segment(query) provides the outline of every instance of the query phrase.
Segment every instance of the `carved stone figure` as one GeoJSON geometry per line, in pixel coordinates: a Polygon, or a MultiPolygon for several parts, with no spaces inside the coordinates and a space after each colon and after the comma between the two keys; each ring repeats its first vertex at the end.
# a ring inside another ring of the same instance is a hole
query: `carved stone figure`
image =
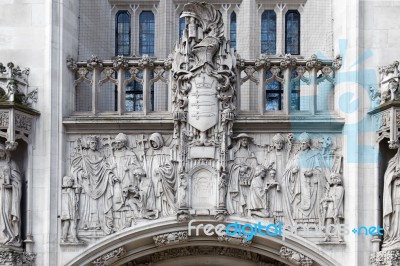
{"type": "Polygon", "coordinates": [[[132,192],[131,188],[138,188],[139,182],[134,176],[134,170],[140,167],[139,162],[135,153],[128,149],[128,139],[127,135],[123,133],[119,133],[115,138],[115,148],[109,162],[110,163],[116,178],[113,187],[112,207],[114,219],[114,230],[120,230],[125,228],[131,226],[131,223],[139,213],[139,209],[132,210],[128,207],[133,207],[137,205],[127,206],[126,201],[129,194],[130,197],[132,192]]]}
{"type": "Polygon", "coordinates": [[[154,219],[158,218],[158,212],[156,209],[156,201],[153,183],[151,179],[147,176],[145,171],[141,168],[134,170],[134,175],[137,180],[139,180],[139,192],[142,209],[142,215],[141,215],[143,218],[154,219]]]}
{"type": "Polygon", "coordinates": [[[145,167],[147,175],[152,178],[156,197],[156,209],[160,212],[161,216],[169,216],[174,214],[176,210],[176,192],[177,188],[176,175],[176,171],[171,158],[171,152],[170,148],[164,145],[163,137],[158,133],[153,133],[149,139],[150,147],[145,156],[145,167]]]}
{"type": "Polygon", "coordinates": [[[282,205],[281,188],[279,184],[276,180],[276,170],[274,169],[270,169],[268,175],[269,173],[269,176],[266,181],[267,199],[267,208],[269,211],[269,216],[276,218],[279,221],[282,215],[283,206],[282,205]]]}
{"type": "Polygon", "coordinates": [[[380,103],[382,104],[388,101],[393,101],[398,99],[399,89],[399,79],[400,77],[398,67],[400,62],[396,61],[394,63],[387,66],[381,67],[379,68],[380,78],[380,88],[379,90],[381,102],[380,103]]]}
{"type": "Polygon", "coordinates": [[[61,212],[62,234],[61,243],[65,243],[69,242],[74,243],[79,243],[77,236],[77,231],[76,225],[79,218],[78,205],[77,206],[79,196],[80,188],[75,186],[73,177],[68,176],[64,176],[62,181],[61,208],[61,212]],[[67,239],[69,235],[70,239],[67,239]]]}
{"type": "MultiPolygon", "coordinates": [[[[265,161],[265,164],[264,164],[267,169],[273,169],[275,173],[276,181],[281,187],[283,184],[283,177],[285,169],[287,162],[287,157],[288,153],[285,147],[285,138],[279,133],[272,138],[273,149],[267,154],[265,161]]],[[[274,202],[273,207],[271,210],[273,215],[276,219],[282,221],[284,214],[284,207],[283,200],[286,195],[285,191],[281,190],[280,192],[275,195],[273,202],[274,202]]]]}
{"type": "Polygon", "coordinates": [[[80,216],[79,229],[88,230],[101,230],[106,234],[111,234],[113,225],[112,204],[113,193],[112,188],[113,183],[117,180],[103,156],[98,149],[98,137],[92,135],[89,139],[88,147],[84,140],[78,140],[77,151],[71,161],[71,171],[78,184],[82,187],[82,191],[80,199],[80,216]]]}
{"type": "Polygon", "coordinates": [[[11,159],[9,151],[6,150],[4,145],[0,143],[0,206],[1,210],[0,221],[0,244],[6,245],[19,246],[21,245],[21,211],[20,207],[21,201],[21,174],[15,162],[11,159]]]}
{"type": "Polygon", "coordinates": [[[231,150],[231,157],[233,160],[229,173],[230,177],[227,192],[227,209],[230,214],[246,214],[246,211],[248,202],[247,198],[249,193],[250,182],[254,176],[254,170],[258,164],[255,155],[250,151],[249,144],[250,137],[246,134],[242,133],[236,137],[236,144],[231,150]],[[243,182],[244,180],[248,180],[247,183],[243,182]]]}
{"type": "MultiPolygon", "coordinates": [[[[210,4],[206,3],[190,2],[184,6],[181,17],[185,17],[186,24],[181,39],[174,52],[172,67],[173,80],[172,91],[174,119],[174,132],[173,137],[175,141],[179,158],[178,174],[187,176],[193,194],[187,207],[180,205],[180,213],[187,208],[194,206],[198,208],[218,208],[218,211],[225,212],[227,188],[226,184],[229,180],[227,160],[227,151],[231,145],[232,128],[235,115],[235,88],[236,80],[235,57],[229,46],[229,42],[224,38],[222,14],[210,4]],[[205,202],[201,198],[208,195],[203,193],[196,194],[206,188],[211,188],[217,192],[205,202]],[[206,166],[208,170],[198,172],[206,166]],[[193,184],[199,183],[198,188],[193,184]]],[[[182,189],[178,193],[185,193],[182,189]]]]}
{"type": "Polygon", "coordinates": [[[251,186],[250,187],[248,203],[249,215],[261,217],[268,217],[267,209],[267,204],[266,191],[268,189],[265,185],[266,170],[264,166],[258,165],[255,169],[255,175],[251,182],[251,186]]]}
{"type": "Polygon", "coordinates": [[[383,218],[384,238],[382,248],[385,249],[391,249],[400,248],[400,150],[397,146],[397,152],[395,156],[389,161],[384,177],[383,204],[383,218]]]}
{"type": "MultiPolygon", "coordinates": [[[[325,225],[328,229],[330,224],[340,224],[344,217],[343,203],[344,197],[344,190],[341,179],[340,174],[336,173],[331,173],[329,183],[330,186],[328,187],[324,197],[321,202],[322,204],[322,208],[325,225]]],[[[340,234],[338,234],[340,241],[343,241],[340,234]]],[[[326,241],[330,240],[329,239],[329,235],[327,235],[326,241]]],[[[331,233],[330,231],[326,233],[331,233]]]]}
{"type": "Polygon", "coordinates": [[[125,197],[122,191],[126,188],[138,186],[138,180],[134,179],[133,173],[136,168],[140,167],[136,154],[128,149],[128,140],[127,135],[123,133],[119,133],[115,139],[115,150],[111,159],[112,168],[117,179],[117,181],[114,186],[113,205],[113,210],[116,211],[120,209],[124,205],[125,197]]]}
{"type": "Polygon", "coordinates": [[[326,183],[326,178],[324,169],[328,169],[325,165],[324,160],[319,151],[310,149],[311,143],[311,136],[307,133],[303,133],[299,136],[300,146],[300,150],[288,161],[284,176],[287,192],[288,212],[291,222],[296,223],[319,223],[319,203],[322,197],[322,193],[326,183]]]}

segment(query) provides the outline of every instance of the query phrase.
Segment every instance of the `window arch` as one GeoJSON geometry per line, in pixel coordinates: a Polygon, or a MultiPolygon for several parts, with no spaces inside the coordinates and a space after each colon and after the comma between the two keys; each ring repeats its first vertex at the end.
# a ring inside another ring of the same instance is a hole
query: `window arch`
{"type": "Polygon", "coordinates": [[[185,17],[180,17],[179,20],[179,38],[182,38],[185,27],[185,17]]]}
{"type": "Polygon", "coordinates": [[[236,50],[236,39],[237,35],[236,34],[237,30],[236,13],[233,11],[230,16],[230,46],[236,50]]]}
{"type": "Polygon", "coordinates": [[[131,19],[130,15],[128,11],[119,11],[116,15],[115,39],[115,54],[118,55],[130,56],[131,44],[131,19]]]}
{"type": "Polygon", "coordinates": [[[295,55],[299,55],[300,53],[300,13],[296,10],[290,10],[286,13],[285,18],[285,53],[295,55]]]}
{"type": "Polygon", "coordinates": [[[142,11],[139,17],[139,52],[141,55],[145,54],[150,55],[154,55],[154,43],[155,27],[154,16],[153,12],[149,11],[142,11]]]}
{"type": "Polygon", "coordinates": [[[276,13],[272,10],[267,10],[262,13],[261,22],[261,53],[268,54],[268,55],[272,54],[276,54],[276,13]]]}

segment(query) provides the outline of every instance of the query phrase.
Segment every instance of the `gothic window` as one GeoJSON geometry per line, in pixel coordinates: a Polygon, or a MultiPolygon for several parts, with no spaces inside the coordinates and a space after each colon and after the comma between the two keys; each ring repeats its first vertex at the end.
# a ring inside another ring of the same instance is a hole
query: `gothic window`
{"type": "Polygon", "coordinates": [[[185,19],[184,17],[180,17],[179,20],[179,38],[182,38],[184,29],[185,29],[185,19]]]}
{"type": "Polygon", "coordinates": [[[232,12],[230,18],[230,46],[236,50],[236,29],[237,25],[236,20],[236,13],[234,12],[232,12]]]}
{"type": "MultiPolygon", "coordinates": [[[[125,94],[125,112],[142,111],[143,109],[143,85],[136,81],[134,81],[128,84],[127,83],[125,94]]],[[[143,77],[143,73],[142,71],[137,74],[137,78],[142,79],[143,77]]],[[[127,77],[128,80],[131,77],[127,77]]]]}
{"type": "Polygon", "coordinates": [[[291,74],[290,91],[291,89],[290,108],[292,110],[300,110],[300,79],[296,79],[297,75],[297,73],[296,71],[292,71],[291,74]]]}
{"type": "MultiPolygon", "coordinates": [[[[283,104],[283,92],[282,83],[275,79],[269,81],[266,85],[266,102],[265,110],[268,111],[273,111],[282,110],[283,104]]],[[[267,71],[266,74],[266,78],[267,80],[271,78],[273,74],[269,71],[267,71]]],[[[277,76],[281,76],[280,74],[277,76]]]]}
{"type": "MultiPolygon", "coordinates": [[[[125,92],[125,110],[126,112],[130,112],[143,111],[143,84],[139,82],[135,81],[133,81],[128,84],[127,84],[125,92]]],[[[154,85],[151,86],[150,99],[150,103],[151,105],[150,110],[153,111],[154,109],[154,85]]],[[[138,79],[143,79],[143,71],[139,71],[136,75],[138,79]]],[[[126,79],[130,79],[130,74],[126,73],[126,79]]],[[[154,76],[155,75],[151,74],[150,78],[151,80],[154,76]]]]}
{"type": "Polygon", "coordinates": [[[276,15],[274,11],[272,10],[267,10],[263,12],[261,19],[261,53],[270,55],[272,54],[276,54],[276,15]]]}
{"type": "Polygon", "coordinates": [[[285,54],[299,55],[300,53],[300,15],[298,11],[296,10],[290,10],[286,13],[285,20],[285,54]]]}
{"type": "Polygon", "coordinates": [[[155,27],[154,14],[150,11],[144,11],[140,14],[139,19],[139,51],[140,55],[146,54],[149,55],[154,55],[154,43],[155,27]]]}
{"type": "Polygon", "coordinates": [[[120,11],[116,14],[116,18],[115,39],[116,40],[115,51],[116,55],[123,55],[128,56],[130,55],[131,43],[130,38],[131,40],[131,34],[130,15],[128,11],[120,11]]]}

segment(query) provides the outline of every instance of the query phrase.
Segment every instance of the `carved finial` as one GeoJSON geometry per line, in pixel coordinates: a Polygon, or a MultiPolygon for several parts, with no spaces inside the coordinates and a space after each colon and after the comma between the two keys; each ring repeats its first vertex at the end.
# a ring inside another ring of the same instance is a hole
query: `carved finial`
{"type": "Polygon", "coordinates": [[[296,58],[292,57],[290,54],[286,54],[280,62],[280,65],[281,69],[292,68],[296,66],[296,62],[297,62],[296,58]]]}
{"type": "Polygon", "coordinates": [[[342,65],[342,58],[340,54],[336,55],[336,56],[332,63],[332,67],[336,70],[340,69],[342,65]]]}
{"type": "Polygon", "coordinates": [[[306,67],[309,69],[320,69],[322,65],[322,63],[317,57],[315,54],[313,54],[310,59],[309,58],[306,62],[306,67]]]}
{"type": "Polygon", "coordinates": [[[165,59],[164,64],[164,68],[168,70],[172,68],[173,60],[174,62],[173,55],[174,54],[169,54],[167,58],[165,59]]]}
{"type": "Polygon", "coordinates": [[[128,63],[127,59],[125,59],[123,55],[118,55],[116,59],[113,62],[113,67],[117,70],[121,68],[124,69],[128,68],[128,63]]]}
{"type": "Polygon", "coordinates": [[[154,65],[154,60],[147,55],[145,55],[147,54],[143,55],[141,59],[140,58],[138,63],[139,67],[144,68],[149,67],[153,67],[154,65]]]}
{"type": "Polygon", "coordinates": [[[68,56],[66,60],[68,69],[72,70],[70,71],[75,71],[78,67],[75,60],[72,57],[68,56]]]}
{"type": "Polygon", "coordinates": [[[101,59],[100,61],[97,56],[94,55],[93,54],[89,60],[87,60],[87,67],[90,69],[96,68],[97,67],[101,67],[99,68],[103,67],[101,59]]]}
{"type": "Polygon", "coordinates": [[[258,58],[256,59],[255,64],[256,69],[262,69],[260,68],[269,69],[271,66],[271,62],[267,55],[263,54],[258,58]]]}

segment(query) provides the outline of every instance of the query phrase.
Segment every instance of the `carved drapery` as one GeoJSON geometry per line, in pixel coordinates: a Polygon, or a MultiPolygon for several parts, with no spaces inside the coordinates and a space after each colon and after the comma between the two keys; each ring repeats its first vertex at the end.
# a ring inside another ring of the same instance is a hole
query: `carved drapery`
{"type": "MultiPolygon", "coordinates": [[[[269,222],[282,222],[286,224],[307,224],[326,226],[343,222],[343,210],[344,190],[342,183],[342,160],[339,137],[333,135],[312,133],[294,134],[281,133],[249,134],[234,131],[234,123],[238,115],[237,96],[240,84],[248,81],[260,83],[260,111],[264,116],[264,85],[270,79],[288,85],[290,81],[290,71],[297,70],[297,79],[306,81],[316,90],[318,82],[326,80],[334,84],[334,72],[342,65],[340,56],[333,61],[321,60],[314,56],[307,60],[293,57],[289,55],[271,58],[262,56],[256,60],[241,60],[229,46],[222,33],[223,25],[221,14],[208,4],[191,3],[184,6],[182,16],[186,18],[186,24],[182,39],[168,59],[160,60],[148,57],[129,59],[119,57],[112,61],[100,60],[94,56],[87,62],[78,62],[68,59],[68,66],[76,75],[75,85],[86,83],[92,88],[92,115],[100,116],[98,108],[98,87],[105,82],[116,84],[118,92],[124,92],[124,86],[134,80],[143,84],[144,114],[148,113],[148,98],[151,84],[158,80],[169,83],[173,129],[169,133],[107,135],[102,133],[94,136],[72,134],[69,151],[70,165],[62,189],[62,210],[66,215],[61,218],[63,244],[80,244],[93,238],[99,238],[144,222],[174,215],[181,222],[200,216],[210,216],[218,220],[224,220],[228,215],[232,217],[266,218],[269,222]],[[272,75],[267,81],[264,76],[266,71],[270,71],[272,75]],[[145,72],[142,78],[136,76],[139,69],[145,72]],[[310,71],[310,78],[313,82],[303,76],[306,71],[310,71]],[[131,73],[130,79],[126,80],[125,72],[131,73]],[[255,75],[256,71],[261,75],[259,80],[255,75]]],[[[331,231],[310,239],[321,243],[342,242],[342,238],[331,231]]],[[[119,93],[118,115],[124,114],[124,95],[119,93]]],[[[312,113],[316,112],[316,106],[311,106],[312,113]]],[[[164,235],[156,240],[164,241],[164,235]]]]}
{"type": "Polygon", "coordinates": [[[2,264],[9,265],[33,265],[35,260],[35,255],[32,251],[31,213],[32,209],[32,181],[31,179],[32,173],[28,171],[22,172],[19,166],[26,165],[29,170],[32,165],[32,136],[34,133],[34,122],[39,113],[31,107],[37,100],[38,91],[29,87],[28,81],[29,71],[28,67],[23,69],[10,62],[6,66],[0,63],[0,135],[3,139],[0,145],[0,196],[1,200],[0,205],[2,214],[0,218],[0,260],[2,264]],[[10,152],[26,153],[21,158],[27,158],[28,162],[17,162],[13,159],[15,154],[10,152]],[[17,140],[27,142],[27,150],[17,149],[18,144],[17,140]],[[24,197],[26,201],[26,217],[21,210],[21,202],[24,197]],[[27,239],[22,239],[22,228],[26,228],[26,235],[27,239]],[[22,189],[26,183],[26,190],[22,189]],[[23,249],[23,242],[27,243],[23,249]]]}

